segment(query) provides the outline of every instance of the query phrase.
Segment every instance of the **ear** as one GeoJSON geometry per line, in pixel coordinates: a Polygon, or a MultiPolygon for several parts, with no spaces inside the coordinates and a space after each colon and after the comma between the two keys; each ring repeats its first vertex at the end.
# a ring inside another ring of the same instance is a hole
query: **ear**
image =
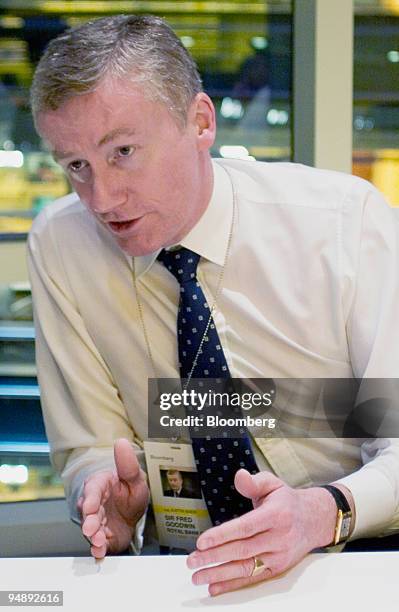
{"type": "Polygon", "coordinates": [[[203,92],[199,92],[195,97],[190,107],[189,114],[189,119],[195,130],[197,142],[198,150],[202,151],[206,151],[214,144],[216,133],[216,122],[215,109],[212,101],[208,95],[203,92]]]}

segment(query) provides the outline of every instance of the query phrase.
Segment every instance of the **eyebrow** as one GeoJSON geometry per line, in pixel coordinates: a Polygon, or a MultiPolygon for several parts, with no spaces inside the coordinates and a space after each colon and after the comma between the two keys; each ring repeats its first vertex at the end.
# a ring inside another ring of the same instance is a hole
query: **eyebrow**
{"type": "MultiPolygon", "coordinates": [[[[97,144],[97,147],[100,147],[110,142],[116,138],[123,135],[130,136],[137,134],[134,129],[121,127],[122,128],[116,128],[112,130],[103,136],[97,144]]],[[[75,153],[72,152],[55,150],[51,153],[56,161],[69,157],[75,156],[75,153]]]]}

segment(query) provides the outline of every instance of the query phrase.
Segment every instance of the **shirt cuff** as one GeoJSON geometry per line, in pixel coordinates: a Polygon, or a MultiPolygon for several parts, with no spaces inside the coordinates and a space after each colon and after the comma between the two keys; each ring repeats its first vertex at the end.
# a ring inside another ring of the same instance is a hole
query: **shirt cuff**
{"type": "Polygon", "coordinates": [[[381,535],[387,523],[391,521],[396,508],[392,485],[383,473],[369,466],[364,466],[360,470],[334,482],[339,483],[347,487],[352,494],[355,506],[356,513],[356,517],[354,529],[349,539],[351,540],[364,537],[369,537],[381,535]]]}
{"type": "Polygon", "coordinates": [[[132,555],[140,555],[143,547],[144,532],[147,515],[147,509],[136,525],[134,534],[132,540],[130,544],[129,549],[132,555]]]}

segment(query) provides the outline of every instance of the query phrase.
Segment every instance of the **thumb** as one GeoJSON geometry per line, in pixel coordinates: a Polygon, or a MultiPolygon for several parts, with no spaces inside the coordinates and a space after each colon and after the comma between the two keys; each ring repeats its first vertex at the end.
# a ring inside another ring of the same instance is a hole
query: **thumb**
{"type": "Polygon", "coordinates": [[[252,475],[247,470],[241,469],[236,472],[234,482],[236,488],[239,493],[245,497],[255,500],[265,497],[272,492],[280,487],[284,486],[284,482],[274,475],[269,472],[265,471],[252,475]]]}
{"type": "Polygon", "coordinates": [[[133,484],[138,477],[140,472],[140,466],[135,453],[130,443],[127,439],[122,438],[115,440],[114,447],[114,455],[117,473],[120,480],[125,482],[128,484],[133,484]]]}

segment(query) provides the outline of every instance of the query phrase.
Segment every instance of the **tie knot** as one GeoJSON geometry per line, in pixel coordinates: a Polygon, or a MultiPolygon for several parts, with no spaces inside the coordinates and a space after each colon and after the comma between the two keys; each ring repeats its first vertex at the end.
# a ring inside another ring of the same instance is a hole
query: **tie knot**
{"type": "Polygon", "coordinates": [[[201,256],[188,249],[183,247],[177,250],[169,251],[162,250],[158,256],[158,260],[175,276],[180,285],[187,282],[195,280],[197,267],[201,256]]]}

